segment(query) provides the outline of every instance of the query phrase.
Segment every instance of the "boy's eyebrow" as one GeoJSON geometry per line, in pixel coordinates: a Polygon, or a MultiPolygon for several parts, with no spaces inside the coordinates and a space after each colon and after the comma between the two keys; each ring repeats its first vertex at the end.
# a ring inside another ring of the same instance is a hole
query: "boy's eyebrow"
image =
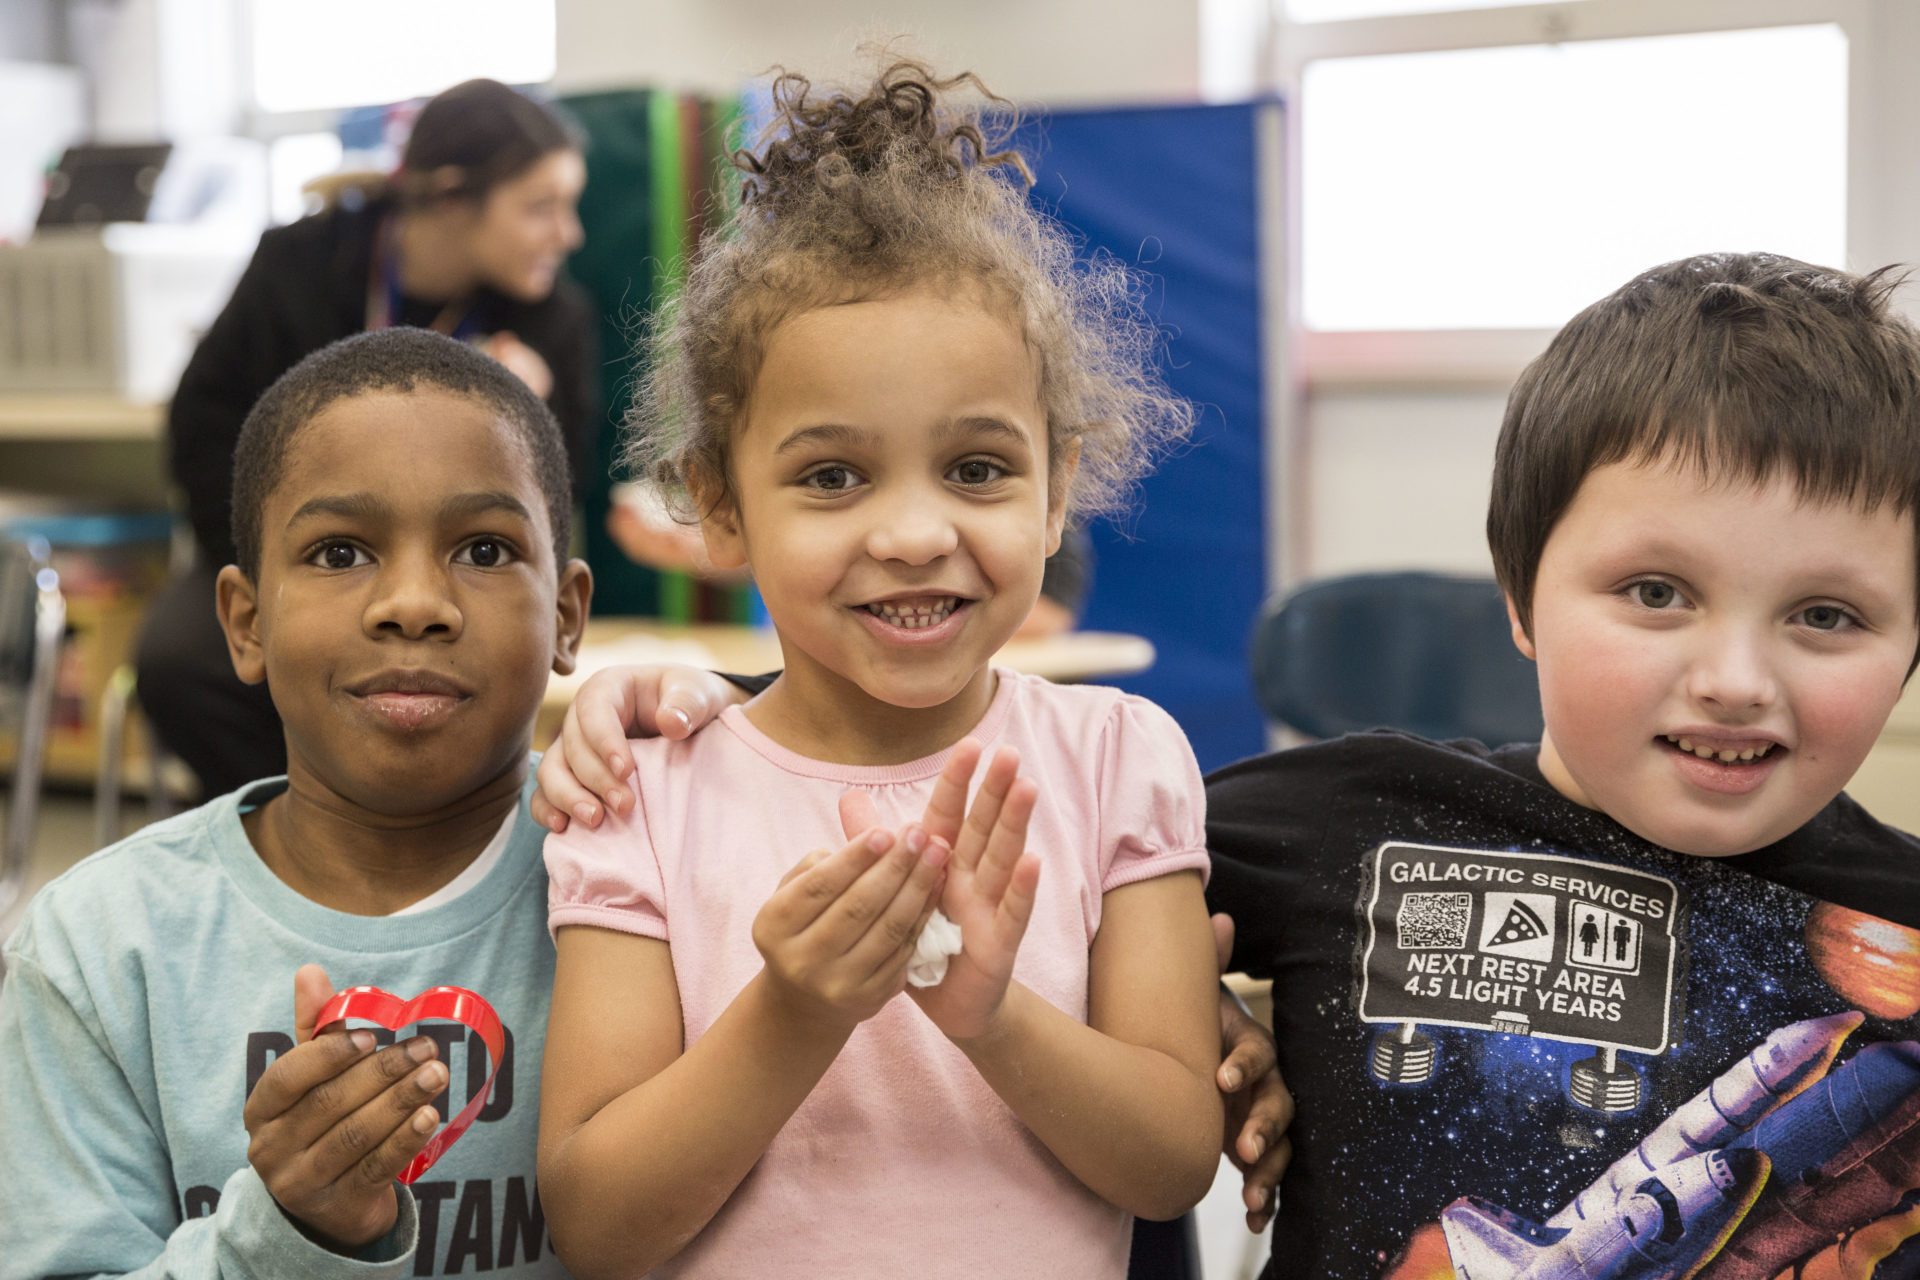
{"type": "Polygon", "coordinates": [[[505,491],[484,491],[454,495],[441,503],[442,517],[467,518],[492,512],[505,512],[519,517],[531,523],[534,519],[532,512],[519,498],[505,491]]]}
{"type": "MultiPolygon", "coordinates": [[[[354,520],[371,520],[391,516],[391,506],[372,494],[357,493],[342,495],[324,495],[308,500],[293,513],[288,522],[290,526],[310,517],[324,516],[354,520]]],[[[520,499],[506,491],[482,491],[451,496],[439,504],[442,518],[468,518],[485,513],[502,511],[532,522],[532,513],[520,499]]]]}
{"type": "Polygon", "coordinates": [[[350,519],[368,519],[387,514],[387,504],[370,494],[360,493],[344,495],[324,495],[310,499],[294,511],[287,521],[290,526],[312,516],[327,516],[350,519]]]}

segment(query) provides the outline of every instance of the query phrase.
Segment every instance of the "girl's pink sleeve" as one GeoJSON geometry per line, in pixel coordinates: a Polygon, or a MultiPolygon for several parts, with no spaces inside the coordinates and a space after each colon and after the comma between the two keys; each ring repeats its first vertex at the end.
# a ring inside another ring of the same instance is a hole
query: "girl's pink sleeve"
{"type": "MultiPolygon", "coordinates": [[[[549,933],[567,925],[590,925],[667,941],[668,933],[664,879],[647,819],[646,788],[635,787],[639,797],[632,812],[624,817],[607,813],[595,831],[573,822],[565,833],[546,836],[544,856],[549,878],[549,933]]],[[[636,780],[642,762],[636,759],[636,780]]]]}
{"type": "Polygon", "coordinates": [[[1101,891],[1183,870],[1199,870],[1204,880],[1210,870],[1205,839],[1205,792],[1198,766],[1183,732],[1169,714],[1147,699],[1125,694],[1115,706],[1103,735],[1100,771],[1101,891]]]}

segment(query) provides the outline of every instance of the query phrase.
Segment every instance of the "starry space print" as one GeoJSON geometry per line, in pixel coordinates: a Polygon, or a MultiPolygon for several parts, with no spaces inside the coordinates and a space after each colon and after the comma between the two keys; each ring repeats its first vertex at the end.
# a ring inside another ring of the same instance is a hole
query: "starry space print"
{"type": "Polygon", "coordinates": [[[1875,822],[1843,797],[1782,844],[1731,859],[1690,858],[1656,847],[1550,791],[1525,746],[1499,751],[1381,731],[1241,763],[1209,779],[1210,905],[1237,918],[1236,966],[1272,979],[1282,1075],[1296,1096],[1295,1159],[1283,1183],[1268,1277],[1504,1280],[1525,1276],[1880,1277],[1920,1275],[1920,1152],[1920,981],[1920,843],[1875,822]]]}

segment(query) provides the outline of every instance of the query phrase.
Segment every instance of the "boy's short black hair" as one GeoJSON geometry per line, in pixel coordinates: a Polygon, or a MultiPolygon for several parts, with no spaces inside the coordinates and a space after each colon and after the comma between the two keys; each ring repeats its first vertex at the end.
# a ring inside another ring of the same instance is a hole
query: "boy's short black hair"
{"type": "Polygon", "coordinates": [[[1525,370],[1510,394],[1497,447],[1487,528],[1497,576],[1526,629],[1537,567],[1548,536],[1589,473],[1611,463],[1672,457],[1698,464],[1707,475],[1764,481],[1777,473],[1792,477],[1805,498],[1913,513],[1920,556],[1920,332],[1890,309],[1889,296],[1902,280],[1888,267],[1862,277],[1771,254],[1706,254],[1654,267],[1573,318],[1525,370]]]}
{"type": "Polygon", "coordinates": [[[411,392],[424,385],[475,398],[488,406],[520,436],[547,506],[557,560],[564,565],[571,541],[572,498],[568,458],[560,428],[548,407],[514,373],[473,347],[430,330],[397,327],[351,336],[313,352],[278,379],[260,397],[244,422],[235,450],[232,522],[238,565],[249,580],[257,580],[262,548],[262,516],[267,499],[281,479],[291,441],[322,411],[340,399],[375,391],[411,392]]]}

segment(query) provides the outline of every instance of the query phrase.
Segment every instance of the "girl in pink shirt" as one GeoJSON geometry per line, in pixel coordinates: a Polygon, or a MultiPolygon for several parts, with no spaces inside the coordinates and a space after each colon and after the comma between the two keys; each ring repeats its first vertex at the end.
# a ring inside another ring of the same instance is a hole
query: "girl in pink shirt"
{"type": "Polygon", "coordinates": [[[1152,703],[1108,689],[1058,687],[988,665],[1028,612],[1067,515],[1109,510],[1156,449],[1185,431],[1191,413],[1151,373],[1152,332],[1119,265],[1076,263],[1064,232],[1028,208],[1019,157],[990,151],[978,120],[944,101],[971,81],[896,63],[862,97],[819,93],[793,75],[775,86],[781,128],[762,154],[742,158],[746,196],[728,228],[704,244],[682,297],[657,323],[653,366],[630,457],[696,512],[715,565],[751,568],[783,647],[784,673],[763,694],[690,739],[632,742],[633,811],[549,838],[550,918],[559,957],[541,1093],[540,1190],[555,1247],[575,1275],[1125,1276],[1131,1214],[1171,1218],[1195,1204],[1212,1180],[1221,1130],[1213,951],[1201,892],[1206,866],[1201,778],[1179,729],[1152,703]]]}

